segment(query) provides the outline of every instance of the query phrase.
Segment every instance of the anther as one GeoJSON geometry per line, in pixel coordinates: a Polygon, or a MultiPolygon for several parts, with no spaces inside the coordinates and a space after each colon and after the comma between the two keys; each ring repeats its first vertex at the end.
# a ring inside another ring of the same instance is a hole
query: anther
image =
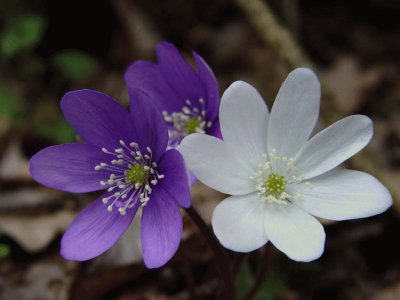
{"type": "Polygon", "coordinates": [[[149,196],[152,192],[152,186],[155,186],[160,178],[158,174],[153,168],[157,168],[157,163],[152,161],[152,148],[146,147],[146,154],[142,154],[137,143],[133,142],[129,143],[119,139],[119,144],[125,148],[114,148],[114,152],[110,152],[105,148],[101,148],[103,152],[113,156],[109,164],[102,162],[93,167],[96,171],[103,170],[110,171],[109,179],[100,181],[101,186],[108,186],[107,191],[111,192],[118,188],[118,191],[108,197],[100,199],[105,205],[113,198],[111,204],[107,206],[107,211],[112,212],[114,206],[119,207],[118,210],[121,215],[125,215],[127,208],[132,208],[137,204],[135,196],[139,196],[143,206],[150,200],[149,196]]]}

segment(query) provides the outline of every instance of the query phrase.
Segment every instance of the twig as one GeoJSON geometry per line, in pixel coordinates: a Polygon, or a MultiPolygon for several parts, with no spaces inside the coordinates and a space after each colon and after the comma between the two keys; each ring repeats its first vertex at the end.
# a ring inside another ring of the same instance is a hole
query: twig
{"type": "Polygon", "coordinates": [[[232,274],[227,256],[214,235],[209,228],[202,218],[197,212],[194,208],[190,207],[191,208],[186,208],[186,211],[206,240],[208,245],[213,253],[217,264],[219,268],[222,279],[223,278],[225,290],[224,291],[225,298],[228,300],[235,300],[235,288],[232,274]]]}
{"type": "MultiPolygon", "coordinates": [[[[195,288],[195,284],[194,280],[191,266],[187,255],[183,255],[182,260],[182,266],[183,272],[185,276],[185,280],[189,291],[190,299],[195,300],[197,300],[198,299],[195,288]]],[[[184,252],[188,251],[186,250],[188,249],[184,248],[184,252]]]]}
{"type": "Polygon", "coordinates": [[[233,264],[232,271],[234,277],[236,277],[239,273],[241,266],[246,257],[246,254],[244,253],[238,253],[234,254],[236,255],[233,260],[233,264]]]}
{"type": "Polygon", "coordinates": [[[272,247],[270,242],[266,244],[263,250],[262,251],[260,259],[260,266],[258,274],[251,288],[248,293],[244,298],[244,300],[252,300],[256,295],[258,291],[262,286],[265,281],[266,280],[269,269],[270,263],[271,251],[272,247]]]}
{"type": "Polygon", "coordinates": [[[260,0],[236,0],[236,2],[241,9],[246,15],[248,20],[257,31],[264,42],[272,48],[276,50],[277,54],[281,56],[291,67],[299,65],[311,67],[311,64],[288,30],[280,25],[279,24],[269,7],[266,3],[260,0]]]}
{"type": "Polygon", "coordinates": [[[117,16],[119,20],[124,28],[126,33],[132,49],[138,57],[145,58],[149,58],[152,56],[149,54],[154,53],[155,47],[160,38],[156,32],[152,29],[150,24],[141,12],[138,6],[135,1],[123,0],[113,0],[112,3],[117,16]]]}
{"type": "MultiPolygon", "coordinates": [[[[200,285],[196,286],[195,292],[197,296],[201,299],[210,299],[211,296],[214,290],[218,288],[219,284],[217,280],[212,280],[212,279],[200,285]]],[[[190,292],[186,290],[185,290],[169,298],[172,300],[188,300],[188,299],[192,300],[191,295],[190,297],[190,292]]]]}

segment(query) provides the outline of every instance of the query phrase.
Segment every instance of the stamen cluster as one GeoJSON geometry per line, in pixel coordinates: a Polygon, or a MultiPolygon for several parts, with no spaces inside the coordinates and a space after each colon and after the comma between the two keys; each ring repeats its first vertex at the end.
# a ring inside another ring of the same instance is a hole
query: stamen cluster
{"type": "Polygon", "coordinates": [[[259,166],[259,170],[257,171],[256,175],[251,178],[255,180],[256,184],[256,190],[259,196],[271,203],[286,204],[290,201],[302,196],[298,193],[295,195],[289,194],[286,190],[288,183],[292,184],[294,183],[299,184],[302,180],[303,177],[296,175],[296,168],[293,158],[283,157],[276,155],[276,151],[271,152],[263,155],[265,162],[259,166]]]}
{"type": "Polygon", "coordinates": [[[157,163],[152,161],[152,150],[147,146],[146,153],[142,153],[137,143],[133,142],[128,144],[121,140],[119,142],[122,147],[114,149],[114,153],[102,147],[102,152],[114,156],[110,163],[102,162],[95,166],[95,171],[105,170],[110,171],[109,179],[100,181],[100,185],[108,186],[107,191],[110,192],[116,191],[111,195],[102,199],[103,203],[107,204],[111,201],[107,208],[110,213],[116,206],[121,215],[125,215],[128,208],[134,207],[138,199],[143,207],[149,202],[152,189],[158,182],[158,180],[164,178],[164,175],[157,173],[157,163]]]}
{"type": "Polygon", "coordinates": [[[186,106],[184,106],[180,112],[174,112],[170,115],[167,111],[163,111],[164,119],[169,127],[168,133],[169,131],[170,144],[174,142],[174,139],[179,139],[189,134],[194,133],[205,133],[206,129],[211,127],[212,122],[206,122],[206,112],[205,103],[203,98],[199,98],[198,101],[200,108],[194,105],[190,99],[185,100],[186,106]]]}
{"type": "Polygon", "coordinates": [[[270,173],[267,178],[265,182],[265,185],[269,192],[273,194],[281,193],[284,191],[286,183],[285,177],[276,173],[270,173]]]}

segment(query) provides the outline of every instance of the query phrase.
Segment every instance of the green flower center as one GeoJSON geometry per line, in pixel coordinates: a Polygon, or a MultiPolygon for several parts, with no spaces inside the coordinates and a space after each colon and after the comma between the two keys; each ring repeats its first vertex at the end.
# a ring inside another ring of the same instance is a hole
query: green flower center
{"type": "Polygon", "coordinates": [[[267,178],[265,182],[265,188],[272,194],[280,194],[284,191],[287,181],[286,183],[285,177],[276,173],[270,173],[267,178]]]}
{"type": "Polygon", "coordinates": [[[185,131],[187,134],[196,133],[198,128],[200,128],[201,122],[198,118],[190,118],[186,120],[185,123],[184,127],[185,131]]]}
{"type": "Polygon", "coordinates": [[[148,180],[150,176],[148,168],[141,164],[134,164],[127,170],[125,172],[126,181],[130,182],[131,184],[135,185],[137,184],[141,186],[147,183],[148,180]]]}

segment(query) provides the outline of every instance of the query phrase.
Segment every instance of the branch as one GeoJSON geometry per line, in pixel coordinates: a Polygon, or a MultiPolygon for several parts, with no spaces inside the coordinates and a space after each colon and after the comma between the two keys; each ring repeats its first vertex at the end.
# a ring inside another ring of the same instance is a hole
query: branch
{"type": "Polygon", "coordinates": [[[272,249],[271,242],[268,242],[264,247],[262,250],[260,257],[260,261],[259,263],[260,265],[258,273],[253,285],[247,294],[244,298],[246,300],[251,300],[255,297],[257,293],[264,283],[266,281],[270,265],[270,261],[272,249]]]}
{"type": "Polygon", "coordinates": [[[233,278],[228,259],[226,254],[219,243],[214,235],[197,211],[191,207],[186,209],[186,211],[206,240],[208,245],[213,253],[218,266],[225,285],[224,293],[227,300],[235,300],[235,288],[233,278]]]}

